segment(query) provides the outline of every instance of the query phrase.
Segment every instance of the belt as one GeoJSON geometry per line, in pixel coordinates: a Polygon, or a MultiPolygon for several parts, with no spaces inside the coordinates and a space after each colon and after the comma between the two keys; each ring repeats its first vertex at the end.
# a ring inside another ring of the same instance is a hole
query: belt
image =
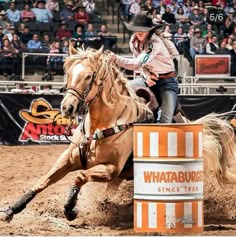
{"type": "Polygon", "coordinates": [[[163,74],[159,74],[158,77],[160,79],[165,79],[172,78],[177,76],[177,72],[173,71],[168,73],[163,74]]]}

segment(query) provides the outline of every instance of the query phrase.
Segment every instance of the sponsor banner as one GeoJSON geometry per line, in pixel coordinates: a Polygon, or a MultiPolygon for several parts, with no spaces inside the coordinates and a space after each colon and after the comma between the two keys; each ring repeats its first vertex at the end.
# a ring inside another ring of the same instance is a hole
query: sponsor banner
{"type": "Polygon", "coordinates": [[[168,196],[172,196],[172,199],[175,199],[175,195],[188,195],[203,194],[203,161],[196,161],[192,162],[184,161],[181,162],[177,161],[167,163],[155,161],[155,162],[141,162],[134,161],[134,195],[156,195],[154,200],[159,200],[159,197],[163,195],[168,196]]]}
{"type": "Polygon", "coordinates": [[[230,70],[231,56],[229,55],[196,55],[195,60],[195,66],[196,64],[195,71],[195,75],[198,76],[216,77],[216,75],[219,76],[230,76],[230,70]]]}
{"type": "MultiPolygon", "coordinates": [[[[72,123],[71,129],[67,133],[70,140],[73,130],[77,126],[75,121],[71,121],[68,119],[61,116],[60,111],[60,104],[62,100],[62,95],[36,95],[22,94],[0,93],[0,144],[18,144],[39,143],[37,144],[46,143],[68,143],[65,133],[68,127],[68,125],[72,123]]],[[[236,96],[179,96],[179,100],[186,115],[190,120],[194,120],[212,112],[220,113],[229,111],[236,107],[236,96]]],[[[235,120],[232,119],[232,123],[236,124],[235,120]]]]}
{"type": "Polygon", "coordinates": [[[0,142],[4,144],[31,143],[67,143],[71,139],[73,130],[77,127],[76,122],[62,116],[60,112],[60,103],[62,96],[55,95],[51,96],[31,95],[3,94],[1,94],[0,99],[0,142]]]}

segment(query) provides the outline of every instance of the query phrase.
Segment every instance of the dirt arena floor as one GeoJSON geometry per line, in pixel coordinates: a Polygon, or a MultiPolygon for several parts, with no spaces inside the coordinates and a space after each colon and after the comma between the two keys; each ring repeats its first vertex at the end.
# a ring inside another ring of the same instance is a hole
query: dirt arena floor
{"type": "MultiPolygon", "coordinates": [[[[97,183],[87,184],[82,190],[77,206],[80,211],[80,213],[76,220],[69,222],[64,218],[63,211],[63,205],[69,188],[76,174],[71,173],[61,181],[42,192],[30,203],[24,211],[14,217],[11,223],[6,223],[0,222],[0,235],[17,235],[32,236],[37,235],[50,236],[61,235],[59,236],[103,235],[145,235],[145,233],[136,234],[133,230],[133,208],[132,203],[133,187],[131,181],[123,181],[120,185],[117,192],[110,192],[108,196],[105,193],[107,184],[97,183]]],[[[5,207],[9,205],[36,183],[39,178],[48,171],[58,156],[68,145],[43,145],[41,146],[0,146],[0,208],[5,207]]],[[[236,186],[225,189],[221,189],[213,177],[207,177],[205,184],[205,226],[203,235],[223,236],[236,236],[236,186]]],[[[150,235],[158,235],[156,233],[150,235]]]]}

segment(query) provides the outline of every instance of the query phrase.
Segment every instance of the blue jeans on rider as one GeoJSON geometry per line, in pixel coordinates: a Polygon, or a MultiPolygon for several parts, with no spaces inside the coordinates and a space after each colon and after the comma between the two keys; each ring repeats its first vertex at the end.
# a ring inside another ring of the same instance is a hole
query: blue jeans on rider
{"type": "MultiPolygon", "coordinates": [[[[176,106],[177,99],[178,93],[179,91],[177,78],[170,78],[166,79],[159,79],[155,85],[149,88],[154,93],[159,104],[160,105],[161,105],[158,111],[159,111],[157,117],[157,123],[172,123],[173,118],[176,106]]],[[[131,88],[138,87],[148,87],[145,83],[145,79],[143,78],[137,78],[133,80],[128,82],[128,84],[131,88]]]]}

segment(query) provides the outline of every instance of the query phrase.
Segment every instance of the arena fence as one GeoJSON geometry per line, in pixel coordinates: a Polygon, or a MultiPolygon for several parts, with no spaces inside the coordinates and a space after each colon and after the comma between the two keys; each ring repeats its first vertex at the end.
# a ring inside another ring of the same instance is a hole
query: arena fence
{"type": "MultiPolygon", "coordinates": [[[[42,94],[37,93],[33,94],[25,93],[25,88],[22,92],[10,93],[0,93],[0,144],[25,144],[64,143],[68,143],[67,137],[65,135],[65,131],[71,122],[69,119],[63,117],[60,113],[60,105],[63,95],[57,91],[49,89],[42,90],[42,94]]],[[[224,113],[236,108],[236,96],[230,96],[226,95],[222,96],[191,96],[179,96],[180,103],[182,104],[182,108],[187,117],[191,120],[194,120],[212,112],[224,113]]],[[[68,137],[70,139],[72,134],[69,130],[68,137]]],[[[43,84],[48,82],[42,82],[43,84]]]]}

